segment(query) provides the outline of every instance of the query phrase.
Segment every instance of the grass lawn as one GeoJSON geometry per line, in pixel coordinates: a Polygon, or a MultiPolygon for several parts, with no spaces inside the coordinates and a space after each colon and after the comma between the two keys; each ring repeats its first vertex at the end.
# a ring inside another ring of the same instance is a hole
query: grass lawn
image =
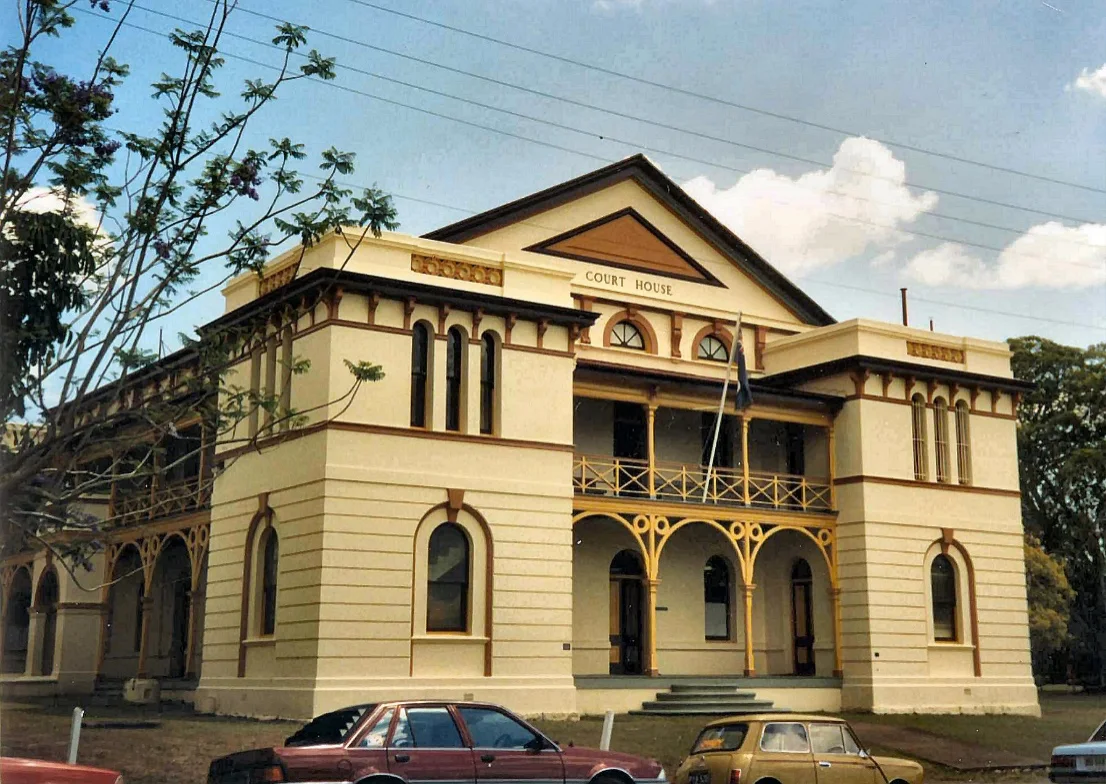
{"type": "MultiPolygon", "coordinates": [[[[81,736],[80,762],[121,770],[130,784],[203,784],[210,759],[233,751],[281,743],[296,724],[198,716],[183,709],[167,709],[160,715],[161,727],[150,729],[84,729],[81,736]]],[[[910,726],[944,736],[1047,759],[1054,744],[1084,740],[1106,716],[1106,696],[1042,695],[1042,719],[1007,716],[877,716],[865,714],[848,717],[858,721],[910,726]]],[[[0,750],[4,755],[64,759],[68,743],[69,712],[68,708],[5,704],[0,712],[0,750]]],[[[658,758],[671,773],[706,720],[700,717],[656,718],[618,716],[615,724],[611,748],[658,758]]],[[[579,721],[537,721],[538,726],[563,744],[597,745],[601,731],[602,719],[586,719],[579,721]]],[[[1042,780],[1040,772],[1028,777],[1014,774],[972,776],[975,781],[1011,781],[1042,780]]],[[[91,709],[87,719],[144,715],[138,710],[91,709]]],[[[929,766],[926,777],[936,780],[968,779],[950,770],[929,766]]],[[[879,753],[895,753],[885,749],[874,749],[879,753]]]]}

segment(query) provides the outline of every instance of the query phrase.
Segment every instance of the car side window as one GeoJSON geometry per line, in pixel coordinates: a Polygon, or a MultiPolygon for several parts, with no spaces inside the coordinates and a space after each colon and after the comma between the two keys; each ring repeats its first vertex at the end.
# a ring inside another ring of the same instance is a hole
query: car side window
{"type": "Polygon", "coordinates": [[[765,724],[760,743],[761,750],[770,751],[796,753],[810,753],[810,746],[806,728],[801,723],[783,722],[765,724]]]}
{"type": "Polygon", "coordinates": [[[394,711],[388,708],[383,714],[360,740],[357,747],[364,748],[384,748],[388,732],[394,711]]]}
{"type": "Polygon", "coordinates": [[[710,752],[730,752],[738,750],[743,744],[748,731],[748,724],[729,724],[708,728],[701,733],[692,749],[691,754],[710,752]]]}
{"type": "Polygon", "coordinates": [[[393,748],[409,748],[438,749],[463,748],[464,745],[456,725],[448,710],[443,707],[402,708],[389,745],[393,748]]]}
{"type": "Polygon", "coordinates": [[[843,733],[845,744],[846,753],[854,755],[858,755],[861,753],[862,749],[849,727],[843,727],[843,733]]]}
{"type": "Polygon", "coordinates": [[[824,724],[812,723],[809,729],[811,746],[815,754],[847,754],[841,725],[836,724],[824,724]]]}
{"type": "Polygon", "coordinates": [[[515,749],[524,749],[538,737],[534,732],[509,716],[492,709],[471,707],[459,707],[459,712],[467,727],[475,747],[480,748],[515,749]]]}
{"type": "Polygon", "coordinates": [[[1106,742],[1106,722],[1103,722],[1093,734],[1089,741],[1090,742],[1106,742]]]}

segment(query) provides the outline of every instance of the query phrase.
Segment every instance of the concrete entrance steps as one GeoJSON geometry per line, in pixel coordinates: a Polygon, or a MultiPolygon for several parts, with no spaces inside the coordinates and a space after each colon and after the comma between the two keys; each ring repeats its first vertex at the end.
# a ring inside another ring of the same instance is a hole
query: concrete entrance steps
{"type": "Polygon", "coordinates": [[[757,700],[754,692],[739,689],[739,683],[714,682],[685,682],[672,685],[668,691],[655,693],[656,699],[644,702],[640,710],[630,711],[632,715],[675,716],[680,715],[735,715],[765,712],[787,712],[787,710],[775,707],[773,702],[768,700],[757,700]]]}

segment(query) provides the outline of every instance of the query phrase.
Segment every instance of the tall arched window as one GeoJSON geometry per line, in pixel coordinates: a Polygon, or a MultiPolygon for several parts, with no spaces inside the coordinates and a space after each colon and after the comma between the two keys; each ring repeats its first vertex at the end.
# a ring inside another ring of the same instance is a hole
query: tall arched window
{"type": "Polygon", "coordinates": [[[970,485],[972,481],[970,442],[969,406],[966,401],[962,400],[955,405],[956,423],[956,433],[958,468],[958,480],[961,485],[970,485]]]}
{"type": "Polygon", "coordinates": [[[955,567],[951,559],[942,553],[933,559],[930,569],[932,614],[935,641],[957,641],[957,580],[955,567]]]}
{"type": "Polygon", "coordinates": [[[468,537],[460,526],[452,523],[443,523],[432,532],[428,544],[427,597],[427,609],[426,630],[430,632],[467,632],[468,620],[470,577],[470,550],[468,537]]]}
{"type": "Polygon", "coordinates": [[[925,410],[926,406],[925,398],[920,394],[915,394],[912,398],[912,433],[915,480],[924,481],[928,479],[928,464],[925,410]]]}
{"type": "Polygon", "coordinates": [[[463,331],[459,327],[454,327],[449,330],[447,337],[446,382],[446,430],[459,431],[461,427],[461,407],[462,373],[465,339],[463,331]]]}
{"type": "Polygon", "coordinates": [[[724,342],[715,335],[708,335],[699,342],[697,353],[698,358],[715,361],[726,362],[729,358],[729,353],[724,342]]]}
{"type": "Polygon", "coordinates": [[[627,319],[616,324],[611,331],[610,346],[644,351],[646,347],[644,338],[639,328],[627,319]]]}
{"type": "Polygon", "coordinates": [[[730,570],[724,557],[714,555],[707,560],[704,571],[705,629],[705,639],[710,640],[731,640],[730,570]]]}
{"type": "Polygon", "coordinates": [[[951,481],[950,470],[950,455],[948,433],[948,407],[946,401],[940,397],[935,400],[934,407],[934,426],[936,469],[936,478],[938,482],[946,483],[951,481]]]}
{"type": "Polygon", "coordinates": [[[426,427],[427,395],[430,335],[428,327],[423,323],[416,323],[412,331],[411,390],[411,409],[410,424],[414,427],[426,427]]]}
{"type": "Polygon", "coordinates": [[[275,631],[277,600],[279,548],[276,532],[271,528],[265,533],[262,548],[260,610],[260,634],[264,636],[273,635],[275,631]]]}
{"type": "Polygon", "coordinates": [[[481,342],[481,387],[480,410],[480,432],[484,434],[492,434],[495,429],[495,419],[497,379],[498,375],[497,356],[497,344],[495,334],[489,331],[483,334],[481,342]]]}

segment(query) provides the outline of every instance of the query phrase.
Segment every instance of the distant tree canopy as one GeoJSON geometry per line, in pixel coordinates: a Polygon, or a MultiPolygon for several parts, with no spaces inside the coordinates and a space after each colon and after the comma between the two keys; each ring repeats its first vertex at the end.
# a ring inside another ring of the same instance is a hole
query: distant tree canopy
{"type": "Polygon", "coordinates": [[[1045,551],[1034,536],[1028,534],[1025,545],[1025,557],[1031,649],[1035,673],[1045,673],[1049,668],[1049,657],[1065,648],[1070,641],[1069,628],[1071,604],[1075,595],[1066,576],[1063,565],[1045,551]]]}
{"type": "MultiPolygon", "coordinates": [[[[1038,640],[1058,643],[1036,665],[1054,676],[1069,669],[1089,686],[1106,687],[1106,343],[1083,349],[1064,346],[1032,335],[1010,340],[1014,375],[1037,386],[1023,398],[1018,409],[1018,442],[1023,518],[1027,531],[1062,565],[1074,594],[1068,626],[1068,639],[1063,642],[1055,632],[1061,620],[1049,614],[1062,590],[1055,586],[1038,591],[1038,640]]],[[[1031,582],[1051,569],[1034,553],[1027,567],[1031,582]]]]}

